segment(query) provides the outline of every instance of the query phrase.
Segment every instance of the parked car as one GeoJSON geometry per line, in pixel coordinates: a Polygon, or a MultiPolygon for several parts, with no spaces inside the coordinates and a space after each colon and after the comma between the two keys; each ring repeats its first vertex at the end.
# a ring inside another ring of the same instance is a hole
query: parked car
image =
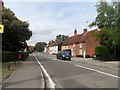
{"type": "Polygon", "coordinates": [[[58,52],[56,56],[57,56],[57,59],[66,60],[71,60],[71,57],[68,52],[64,51],[59,51],[61,52],[58,52]]]}
{"type": "Polygon", "coordinates": [[[65,49],[67,50],[62,50],[68,52],[71,57],[71,49],[65,49]]]}

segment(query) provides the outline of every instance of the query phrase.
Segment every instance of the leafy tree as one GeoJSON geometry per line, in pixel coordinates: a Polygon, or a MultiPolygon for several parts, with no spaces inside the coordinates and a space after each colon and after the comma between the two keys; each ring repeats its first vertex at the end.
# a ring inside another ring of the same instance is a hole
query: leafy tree
{"type": "Polygon", "coordinates": [[[37,44],[36,42],[34,49],[39,52],[43,52],[45,47],[47,44],[44,42],[38,42],[37,44]]]}
{"type": "Polygon", "coordinates": [[[56,36],[56,40],[64,41],[65,40],[69,37],[68,36],[59,34],[59,35],[56,36]]]}
{"type": "Polygon", "coordinates": [[[92,22],[89,26],[91,27],[97,25],[100,30],[100,32],[97,37],[100,38],[100,44],[106,46],[107,46],[107,47],[111,53],[112,54],[117,54],[117,56],[120,52],[120,48],[119,50],[120,44],[120,28],[119,30],[120,24],[120,2],[111,2],[109,3],[105,1],[104,2],[101,0],[96,6],[97,10],[97,14],[98,14],[94,22],[92,22]]]}
{"type": "Polygon", "coordinates": [[[29,23],[26,21],[19,20],[15,15],[14,12],[13,12],[8,8],[3,7],[2,20],[2,24],[4,24],[5,28],[4,27],[4,32],[2,36],[2,49],[5,51],[19,51],[25,49],[27,46],[26,40],[29,40],[32,35],[32,33],[29,29],[28,26],[29,28],[29,23]]]}

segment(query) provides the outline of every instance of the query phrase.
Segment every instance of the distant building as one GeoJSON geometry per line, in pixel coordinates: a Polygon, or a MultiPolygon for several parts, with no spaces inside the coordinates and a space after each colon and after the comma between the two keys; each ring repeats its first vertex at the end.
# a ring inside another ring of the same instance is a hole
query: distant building
{"type": "Polygon", "coordinates": [[[49,53],[50,54],[57,54],[60,50],[61,52],[61,46],[63,42],[64,41],[55,40],[54,42],[53,40],[49,42],[45,48],[45,52],[49,53]]]}
{"type": "Polygon", "coordinates": [[[96,29],[91,31],[87,31],[87,29],[84,29],[82,34],[77,34],[77,30],[75,28],[74,34],[75,35],[68,38],[68,39],[63,42],[61,49],[63,50],[67,49],[71,49],[71,52],[72,56],[85,56],[83,57],[88,56],[92,57],[95,53],[95,47],[99,45],[99,39],[98,41],[94,35],[98,33],[98,30],[96,29]]]}
{"type": "Polygon", "coordinates": [[[34,46],[28,46],[29,51],[34,51],[34,46]]]}

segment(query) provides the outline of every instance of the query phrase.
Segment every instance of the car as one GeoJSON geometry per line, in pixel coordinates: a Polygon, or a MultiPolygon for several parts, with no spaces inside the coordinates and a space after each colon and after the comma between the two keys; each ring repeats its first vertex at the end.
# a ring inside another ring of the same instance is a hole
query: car
{"type": "Polygon", "coordinates": [[[71,60],[71,57],[69,53],[65,51],[62,51],[58,52],[56,56],[57,56],[57,59],[66,60],[71,60]]]}
{"type": "Polygon", "coordinates": [[[71,49],[64,49],[66,50],[62,50],[68,52],[71,57],[71,49]]]}

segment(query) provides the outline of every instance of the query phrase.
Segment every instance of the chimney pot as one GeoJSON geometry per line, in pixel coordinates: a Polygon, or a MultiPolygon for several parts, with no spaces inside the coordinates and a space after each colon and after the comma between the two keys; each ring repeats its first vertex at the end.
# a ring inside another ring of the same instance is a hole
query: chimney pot
{"type": "Polygon", "coordinates": [[[75,29],[74,34],[75,37],[77,34],[77,29],[75,29]]]}
{"type": "Polygon", "coordinates": [[[87,30],[85,27],[84,31],[84,35],[87,31],[87,30]]]}

